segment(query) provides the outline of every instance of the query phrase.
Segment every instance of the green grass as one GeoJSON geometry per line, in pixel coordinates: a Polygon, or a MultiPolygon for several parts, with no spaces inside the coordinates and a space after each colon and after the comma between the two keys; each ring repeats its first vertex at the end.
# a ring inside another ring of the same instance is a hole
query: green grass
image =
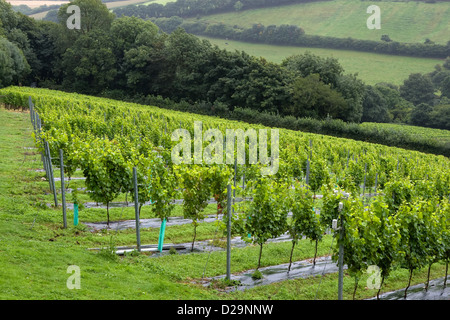
{"type": "Polygon", "coordinates": [[[358,77],[367,84],[375,84],[381,82],[388,82],[399,85],[412,73],[428,73],[434,70],[434,66],[438,64],[442,64],[442,60],[412,57],[406,57],[353,51],[316,48],[307,48],[291,46],[282,46],[263,44],[259,44],[228,40],[199,36],[199,38],[208,40],[222,49],[244,51],[251,55],[258,57],[263,57],[269,61],[279,63],[284,59],[293,54],[301,54],[307,51],[322,57],[333,57],[339,60],[346,73],[358,73],[358,77]]]}
{"type": "Polygon", "coordinates": [[[371,2],[356,0],[335,0],[319,2],[298,4],[276,7],[246,10],[221,14],[217,14],[201,17],[200,21],[217,23],[222,22],[231,26],[235,25],[249,27],[256,23],[260,23],[267,26],[272,24],[276,25],[287,24],[296,25],[304,29],[306,34],[328,36],[343,38],[351,37],[357,39],[380,40],[381,35],[388,34],[392,40],[402,42],[418,42],[422,43],[428,38],[436,43],[445,44],[449,40],[450,6],[444,2],[431,4],[422,2],[401,2],[383,1],[371,2]],[[366,20],[372,15],[366,13],[367,7],[373,4],[379,6],[381,13],[381,29],[369,30],[366,25],[366,20]]]}
{"type": "Polygon", "coordinates": [[[27,151],[22,148],[32,146],[31,131],[28,113],[8,112],[1,109],[0,116],[2,123],[0,130],[0,141],[2,146],[0,154],[0,266],[2,273],[0,280],[0,299],[138,299],[142,298],[161,299],[181,299],[187,296],[194,298],[207,298],[208,291],[175,281],[179,277],[153,264],[153,261],[136,259],[131,261],[127,259],[118,261],[101,254],[91,252],[76,240],[91,236],[89,232],[73,227],[63,230],[61,224],[61,209],[43,209],[34,205],[45,189],[37,186],[31,194],[13,194],[13,191],[27,184],[35,184],[39,176],[29,168],[39,168],[39,155],[23,155],[27,151]],[[82,280],[80,290],[69,290],[66,286],[68,275],[66,271],[69,265],[80,265],[82,280]]]}
{"type": "MultiPolygon", "coordinates": [[[[337,291],[338,273],[325,274],[319,287],[321,276],[317,276],[306,279],[295,279],[277,283],[267,286],[258,287],[247,291],[230,293],[230,296],[236,299],[293,300],[310,300],[337,299],[337,291]]],[[[408,271],[404,269],[396,269],[385,282],[380,294],[405,288],[407,285],[408,271]]],[[[374,289],[368,289],[367,284],[368,274],[362,274],[358,282],[358,287],[356,292],[355,299],[367,299],[376,296],[378,290],[374,289]]],[[[344,272],[343,300],[353,300],[354,278],[344,272]]],[[[427,279],[425,270],[421,270],[417,272],[413,272],[413,277],[415,284],[426,282],[427,279]]],[[[445,266],[441,264],[432,265],[430,277],[442,277],[442,271],[445,266]]]]}
{"type": "MultiPolygon", "coordinates": [[[[47,208],[39,203],[47,201],[48,184],[41,182],[42,174],[34,171],[41,166],[39,155],[23,147],[32,147],[31,127],[28,113],[6,111],[0,107],[0,145],[0,228],[0,299],[85,300],[112,299],[180,299],[185,300],[208,299],[312,299],[321,281],[318,299],[337,299],[337,275],[327,275],[322,280],[318,277],[283,282],[248,290],[244,292],[226,293],[212,287],[203,287],[199,282],[207,260],[206,277],[225,274],[226,255],[224,251],[208,253],[198,253],[186,255],[169,255],[151,259],[147,254],[128,255],[120,257],[112,255],[105,251],[92,251],[87,248],[99,246],[111,247],[135,244],[135,230],[120,231],[110,230],[91,232],[81,224],[75,228],[68,213],[68,228],[63,230],[61,208],[47,208]],[[81,274],[81,290],[69,290],[66,285],[69,275],[66,268],[71,265],[79,265],[81,274]]],[[[232,273],[256,268],[259,249],[258,245],[232,249],[232,273]]],[[[260,265],[267,266],[288,262],[291,242],[265,244],[260,265]]],[[[189,242],[192,238],[192,224],[166,228],[166,242],[189,242]]],[[[294,261],[313,257],[314,244],[305,239],[299,243],[294,252],[294,261]]],[[[403,288],[407,282],[406,270],[397,270],[386,284],[389,290],[403,288]]],[[[199,226],[197,239],[213,239],[217,227],[212,223],[203,223],[199,226]]],[[[159,229],[142,229],[141,234],[142,244],[156,243],[159,229]]],[[[104,218],[104,212],[92,208],[92,212],[85,211],[84,221],[104,218]]],[[[353,290],[353,279],[346,275],[344,283],[344,298],[349,299],[353,290]]],[[[319,245],[319,255],[325,255],[329,252],[331,237],[327,235],[319,245]]],[[[374,291],[364,289],[365,279],[363,275],[357,298],[374,296],[374,291]]],[[[443,277],[445,266],[434,264],[432,278],[443,277]]],[[[426,269],[416,272],[413,278],[413,284],[423,282],[426,269]]],[[[223,239],[223,234],[219,233],[219,237],[223,239]]]]}

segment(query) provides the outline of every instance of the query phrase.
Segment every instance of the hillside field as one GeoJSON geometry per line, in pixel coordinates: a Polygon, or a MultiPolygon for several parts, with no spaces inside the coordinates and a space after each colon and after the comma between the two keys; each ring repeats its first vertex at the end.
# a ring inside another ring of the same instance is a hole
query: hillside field
{"type": "Polygon", "coordinates": [[[255,9],[221,14],[217,14],[200,17],[199,21],[214,23],[222,22],[228,25],[235,26],[250,27],[257,22],[266,26],[287,24],[296,25],[304,29],[307,34],[345,38],[349,37],[357,39],[374,40],[380,40],[382,35],[387,34],[392,40],[400,42],[418,42],[422,43],[428,38],[437,43],[444,44],[450,40],[450,4],[445,2],[438,3],[410,2],[390,2],[383,1],[371,2],[356,0],[335,0],[329,1],[289,5],[277,7],[255,9]],[[366,25],[366,20],[371,16],[366,12],[368,6],[373,4],[379,6],[381,13],[381,29],[369,30],[366,25]]]}

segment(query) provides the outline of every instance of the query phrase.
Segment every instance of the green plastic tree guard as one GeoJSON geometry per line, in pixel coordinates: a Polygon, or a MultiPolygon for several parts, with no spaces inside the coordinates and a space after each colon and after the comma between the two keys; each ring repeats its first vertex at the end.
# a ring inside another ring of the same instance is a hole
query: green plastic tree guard
{"type": "Polygon", "coordinates": [[[77,226],[78,224],[79,219],[78,218],[78,204],[74,203],[74,226],[77,226]]]}
{"type": "Polygon", "coordinates": [[[158,251],[161,252],[162,252],[163,246],[164,238],[166,223],[166,218],[163,218],[165,219],[161,222],[160,235],[159,233],[158,247],[158,251]]]}

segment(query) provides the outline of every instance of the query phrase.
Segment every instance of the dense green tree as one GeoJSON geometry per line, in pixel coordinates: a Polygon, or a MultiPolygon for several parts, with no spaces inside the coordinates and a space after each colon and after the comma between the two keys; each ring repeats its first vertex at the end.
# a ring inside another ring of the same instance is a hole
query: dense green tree
{"type": "Polygon", "coordinates": [[[155,75],[151,69],[155,67],[154,59],[152,57],[161,51],[155,44],[158,37],[158,27],[151,22],[134,17],[124,17],[114,20],[111,26],[110,34],[114,41],[112,41],[112,48],[117,64],[117,75],[114,84],[115,88],[124,90],[124,89],[145,94],[151,93],[149,87],[155,75]]]}
{"type": "Polygon", "coordinates": [[[243,102],[238,102],[238,96],[234,95],[240,82],[246,77],[246,73],[251,69],[251,58],[246,52],[234,53],[225,50],[221,50],[217,47],[214,47],[211,52],[210,58],[211,64],[207,73],[205,73],[204,78],[206,82],[210,83],[209,89],[206,96],[208,101],[219,101],[228,105],[232,108],[235,106],[242,105],[243,102]]]}
{"type": "Polygon", "coordinates": [[[166,88],[162,88],[165,94],[172,96],[178,100],[184,98],[191,102],[195,102],[203,96],[207,89],[203,84],[203,76],[207,70],[208,62],[208,56],[211,46],[209,42],[201,40],[195,36],[187,33],[182,29],[176,29],[167,39],[166,44],[164,49],[164,53],[168,62],[168,69],[163,72],[167,75],[166,88]]]}
{"type": "MultiPolygon", "coordinates": [[[[20,13],[18,15],[18,20],[20,32],[16,32],[16,40],[19,47],[23,52],[30,66],[31,70],[29,77],[27,79],[28,84],[32,82],[42,80],[40,79],[51,77],[51,73],[54,54],[48,54],[54,50],[53,42],[49,37],[48,33],[49,31],[49,27],[47,22],[37,21],[20,13]]],[[[10,36],[13,34],[10,31],[10,36]]]]}
{"type": "MultiPolygon", "coordinates": [[[[35,81],[39,85],[93,94],[114,93],[116,97],[122,97],[125,93],[131,97],[143,97],[157,95],[187,104],[199,103],[198,110],[211,114],[220,109],[223,115],[238,108],[296,117],[333,118],[351,122],[368,121],[389,122],[407,122],[438,127],[447,127],[447,107],[450,94],[450,57],[428,75],[412,74],[399,89],[389,85],[366,86],[354,75],[347,75],[337,59],[319,57],[309,52],[287,58],[280,64],[271,63],[262,58],[253,57],[243,52],[227,52],[176,27],[186,25],[181,17],[209,12],[235,10],[237,1],[201,0],[179,0],[167,6],[155,5],[149,6],[151,14],[170,34],[161,33],[158,27],[150,21],[135,17],[116,18],[100,0],[76,0],[70,3],[81,7],[81,30],[70,30],[65,24],[71,13],[66,13],[67,3],[58,10],[58,23],[39,22],[13,10],[4,0],[0,0],[0,36],[2,40],[2,85],[21,82],[27,85],[35,81]],[[441,97],[433,95],[436,90],[440,90],[441,97]]],[[[244,29],[218,24],[209,24],[203,31],[273,43],[289,43],[318,45],[317,39],[308,37],[301,28],[288,25],[271,25],[266,27],[260,24],[244,29]]],[[[391,53],[398,53],[395,48],[410,51],[424,47],[391,42],[381,43],[380,52],[389,49],[391,53]]],[[[273,0],[239,0],[245,8],[278,4],[273,0]]],[[[337,46],[359,46],[363,44],[351,39],[344,39],[333,44],[337,46]]],[[[427,50],[434,50],[435,44],[426,44],[427,50]]],[[[324,37],[320,41],[329,42],[335,40],[324,37]]],[[[193,29],[199,24],[190,22],[193,29]]]]}
{"type": "Polygon", "coordinates": [[[400,93],[397,86],[387,83],[380,83],[375,86],[378,91],[382,94],[383,98],[386,102],[388,107],[389,116],[393,122],[399,122],[404,123],[408,122],[409,116],[411,111],[414,107],[412,103],[408,101],[401,97],[400,93]]]}
{"type": "Polygon", "coordinates": [[[450,76],[450,70],[444,67],[442,67],[444,66],[439,64],[435,66],[435,70],[428,74],[428,75],[430,78],[435,87],[439,89],[443,81],[446,77],[450,76]]]}
{"type": "Polygon", "coordinates": [[[187,33],[182,29],[178,29],[168,36],[163,52],[167,66],[159,75],[160,79],[164,79],[165,86],[160,88],[160,93],[169,96],[173,99],[179,100],[184,99],[192,103],[204,100],[211,102],[221,102],[232,108],[237,107],[247,107],[262,111],[279,112],[282,105],[287,103],[289,96],[286,90],[286,76],[284,70],[278,65],[259,58],[252,57],[244,53],[230,53],[213,46],[206,40],[201,41],[196,37],[187,33]]]}
{"type": "Polygon", "coordinates": [[[448,57],[443,64],[437,64],[432,72],[428,73],[427,75],[432,82],[436,90],[440,90],[441,94],[439,101],[435,100],[435,104],[448,104],[446,98],[450,98],[450,57],[448,57]]]}
{"type": "Polygon", "coordinates": [[[115,66],[115,58],[111,48],[112,44],[112,40],[107,33],[100,30],[81,35],[75,42],[73,46],[68,49],[63,55],[62,65],[64,69],[64,87],[86,93],[95,94],[107,89],[117,73],[115,66]]]}
{"type": "Polygon", "coordinates": [[[414,108],[411,113],[410,119],[410,123],[414,125],[421,126],[428,126],[430,122],[430,114],[432,110],[433,110],[431,106],[425,103],[421,103],[414,107],[414,108]]]}
{"type": "Polygon", "coordinates": [[[150,46],[156,37],[158,32],[158,27],[154,23],[134,17],[123,17],[116,19],[112,22],[110,30],[111,34],[114,35],[114,43],[113,43],[115,51],[124,52],[139,45],[145,45],[150,46]]]}
{"type": "Polygon", "coordinates": [[[409,76],[400,87],[400,93],[403,98],[411,102],[415,105],[418,105],[422,103],[429,104],[431,105],[434,98],[435,98],[434,93],[435,90],[432,82],[429,77],[426,76],[419,73],[414,73],[409,75],[409,76]]]}
{"type": "Polygon", "coordinates": [[[344,70],[336,58],[326,57],[328,58],[322,58],[308,51],[303,54],[299,55],[294,55],[287,58],[282,61],[282,66],[298,75],[305,77],[312,74],[318,74],[320,80],[326,84],[330,84],[332,88],[337,87],[338,78],[342,75],[344,70]]]}
{"type": "Polygon", "coordinates": [[[6,39],[0,36],[0,87],[7,86],[13,84],[19,84],[26,76],[30,72],[30,68],[21,50],[17,46],[6,39]]]}
{"type": "Polygon", "coordinates": [[[440,88],[442,96],[449,98],[450,98],[450,73],[449,75],[445,77],[441,83],[440,88]]]}
{"type": "Polygon", "coordinates": [[[60,24],[66,26],[67,20],[73,13],[67,13],[67,9],[70,5],[74,5],[79,6],[80,10],[81,30],[67,30],[70,31],[74,31],[70,34],[84,34],[94,30],[100,30],[107,31],[111,28],[111,24],[115,17],[115,14],[110,12],[108,8],[103,4],[101,0],[74,0],[69,3],[65,4],[61,6],[58,12],[58,17],[60,24]]]}
{"type": "Polygon", "coordinates": [[[150,47],[143,45],[131,49],[125,52],[123,63],[120,69],[125,73],[125,79],[118,78],[117,83],[122,80],[126,80],[126,88],[132,92],[147,94],[160,94],[165,86],[165,81],[163,77],[168,66],[168,62],[165,58],[163,48],[164,39],[159,39],[150,47]]]}
{"type": "Polygon", "coordinates": [[[58,79],[55,73],[55,67],[59,60],[60,62],[60,57],[57,52],[56,41],[56,31],[59,27],[58,25],[47,21],[39,21],[37,23],[38,31],[35,37],[31,42],[32,45],[39,63],[33,66],[33,73],[34,79],[40,86],[42,81],[46,81],[54,82],[58,79]]]}
{"type": "MultiPolygon", "coordinates": [[[[443,67],[448,70],[450,70],[450,56],[446,58],[443,64],[443,67]]],[[[450,45],[450,41],[449,40],[448,45],[450,45]]]]}
{"type": "Polygon", "coordinates": [[[390,122],[391,120],[389,112],[389,108],[388,103],[384,97],[383,94],[377,87],[368,85],[366,88],[363,101],[363,113],[361,121],[366,122],[390,122]]]}
{"type": "Polygon", "coordinates": [[[8,31],[18,26],[18,16],[12,9],[12,8],[11,4],[3,0],[0,0],[0,19],[2,27],[5,31],[8,31]]]}
{"type": "MultiPolygon", "coordinates": [[[[100,0],[76,0],[62,5],[58,11],[58,21],[59,27],[52,32],[55,36],[56,46],[56,51],[60,58],[55,63],[55,74],[57,74],[61,83],[67,73],[72,74],[73,70],[67,70],[68,63],[67,58],[63,58],[67,51],[69,55],[78,51],[76,46],[78,38],[91,32],[99,32],[108,33],[115,17],[100,0]],[[80,29],[69,29],[67,26],[67,20],[72,16],[72,12],[67,13],[67,7],[74,4],[80,8],[80,29]]],[[[71,83],[69,88],[74,89],[73,79],[65,79],[66,84],[71,83]]],[[[101,57],[95,57],[94,60],[100,62],[101,57]]],[[[92,53],[90,58],[94,58],[94,53],[92,53]]],[[[91,87],[90,93],[94,93],[91,87]]],[[[77,53],[80,57],[81,51],[77,53]]],[[[82,42],[87,39],[86,36],[82,42]]],[[[97,41],[93,39],[93,43],[97,41]]],[[[103,42],[100,38],[99,41],[103,42]]],[[[93,61],[91,64],[94,65],[93,61]]]]}
{"type": "Polygon", "coordinates": [[[345,109],[341,111],[340,115],[340,119],[350,122],[360,123],[363,112],[363,108],[362,103],[365,91],[365,86],[363,82],[359,79],[358,79],[356,74],[353,75],[347,74],[338,77],[337,81],[336,90],[341,93],[345,100],[347,105],[345,109]]]}
{"type": "Polygon", "coordinates": [[[262,58],[259,59],[252,57],[250,61],[249,72],[245,72],[243,79],[237,82],[231,97],[230,105],[242,107],[248,107],[256,110],[277,113],[289,102],[289,96],[286,85],[286,80],[281,68],[276,64],[269,62],[262,58]]]}
{"type": "MultiPolygon", "coordinates": [[[[328,106],[329,111],[336,110],[333,112],[324,111],[335,118],[341,119],[345,121],[358,122],[361,120],[363,110],[362,105],[364,90],[364,85],[362,81],[357,79],[356,75],[343,75],[344,70],[336,58],[322,58],[309,52],[299,55],[294,55],[284,60],[281,65],[290,73],[304,77],[314,74],[318,74],[318,80],[339,92],[346,102],[346,107],[340,106],[341,102],[337,95],[322,86],[322,89],[328,91],[323,98],[328,106]],[[334,101],[334,103],[330,105],[330,101],[334,101]]],[[[317,81],[315,87],[316,93],[320,92],[317,86],[317,81]]],[[[306,96],[301,100],[305,101],[311,98],[306,96]]],[[[320,111],[316,116],[323,117],[320,111]]]]}
{"type": "Polygon", "coordinates": [[[37,76],[44,62],[39,60],[37,56],[36,44],[40,31],[36,21],[35,20],[13,10],[10,4],[0,0],[0,17],[1,25],[3,30],[0,33],[4,35],[7,39],[7,40],[15,45],[19,48],[26,60],[29,67],[28,77],[27,77],[22,80],[28,84],[28,83],[37,76]]]}
{"type": "Polygon", "coordinates": [[[330,85],[322,82],[318,74],[312,74],[305,77],[298,77],[293,83],[291,89],[292,99],[293,103],[282,110],[284,114],[299,117],[325,118],[329,117],[342,119],[342,111],[346,109],[347,103],[341,94],[335,90],[331,89],[330,85]]]}
{"type": "Polygon", "coordinates": [[[450,130],[450,104],[446,104],[448,105],[440,105],[433,107],[433,109],[429,114],[429,126],[435,128],[450,130]]]}
{"type": "Polygon", "coordinates": [[[25,57],[29,59],[30,58],[34,60],[36,58],[30,46],[29,40],[26,34],[22,30],[17,28],[12,28],[14,29],[9,30],[7,34],[7,38],[10,42],[15,44],[17,47],[21,49],[25,57]]]}

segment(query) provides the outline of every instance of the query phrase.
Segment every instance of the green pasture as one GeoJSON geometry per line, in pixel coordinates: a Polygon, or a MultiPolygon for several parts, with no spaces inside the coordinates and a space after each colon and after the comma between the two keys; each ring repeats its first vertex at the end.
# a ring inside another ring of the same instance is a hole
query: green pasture
{"type": "Polygon", "coordinates": [[[328,36],[343,38],[351,37],[356,39],[375,40],[380,40],[382,35],[387,34],[392,40],[400,42],[418,42],[423,43],[427,38],[437,43],[444,44],[450,40],[450,5],[446,2],[429,3],[413,1],[404,2],[382,1],[371,2],[356,0],[334,0],[332,1],[323,1],[249,10],[204,16],[199,18],[200,21],[215,23],[221,22],[233,26],[251,27],[254,23],[260,23],[266,26],[287,24],[296,25],[304,29],[306,34],[328,36]],[[381,19],[381,29],[368,29],[366,23],[371,14],[366,12],[369,5],[376,5],[380,7],[381,19]]]}

